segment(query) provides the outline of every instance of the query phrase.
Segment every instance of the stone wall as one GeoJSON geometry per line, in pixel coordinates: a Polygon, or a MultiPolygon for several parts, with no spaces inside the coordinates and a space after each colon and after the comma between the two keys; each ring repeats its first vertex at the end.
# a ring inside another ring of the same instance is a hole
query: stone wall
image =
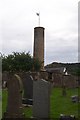
{"type": "Polygon", "coordinates": [[[78,83],[79,77],[78,76],[70,75],[66,75],[56,74],[57,73],[53,74],[53,83],[55,87],[62,87],[64,85],[69,88],[74,87],[72,88],[77,87],[79,86],[79,81],[78,83]]]}
{"type": "MultiPolygon", "coordinates": [[[[66,87],[77,87],[79,84],[80,86],[80,84],[77,83],[79,83],[78,80],[80,80],[80,77],[71,75],[66,76],[62,76],[64,75],[58,73],[54,73],[53,75],[52,73],[52,81],[51,81],[53,85],[53,86],[58,87],[62,87],[63,83],[64,85],[65,83],[66,87]]],[[[33,77],[34,79],[37,79],[35,78],[34,77],[39,77],[45,79],[45,80],[50,81],[48,73],[43,71],[43,72],[38,73],[40,72],[32,72],[31,74],[33,77]]],[[[9,76],[9,73],[7,72],[3,72],[2,77],[2,83],[3,85],[4,81],[7,81],[9,76]]],[[[21,76],[25,73],[24,72],[22,73],[18,73],[16,74],[20,75],[21,79],[23,77],[21,76]]]]}

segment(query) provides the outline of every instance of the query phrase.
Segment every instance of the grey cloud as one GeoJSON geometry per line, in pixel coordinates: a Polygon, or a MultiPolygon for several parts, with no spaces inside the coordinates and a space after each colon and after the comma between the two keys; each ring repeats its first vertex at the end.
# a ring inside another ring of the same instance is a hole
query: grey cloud
{"type": "Polygon", "coordinates": [[[76,8],[77,1],[75,0],[69,0],[65,1],[61,0],[55,0],[57,1],[51,0],[52,1],[47,0],[45,6],[45,1],[38,0],[40,1],[34,0],[35,1],[30,0],[26,1],[26,0],[7,0],[2,1],[3,5],[2,10],[2,25],[1,34],[2,38],[0,38],[3,42],[2,43],[2,51],[7,54],[12,52],[13,51],[30,51],[32,55],[33,49],[33,43],[34,35],[33,31],[35,26],[37,26],[38,21],[38,17],[36,15],[36,11],[37,13],[40,8],[41,25],[44,27],[45,27],[45,51],[45,58],[46,58],[45,62],[47,63],[55,61],[63,61],[70,62],[72,59],[72,63],[73,62],[77,60],[77,17],[77,6],[76,8]],[[43,1],[43,5],[42,3],[43,1]]]}
{"type": "Polygon", "coordinates": [[[50,49],[51,50],[47,51],[46,52],[45,58],[47,59],[46,63],[50,63],[55,61],[58,62],[69,62],[67,63],[72,62],[78,62],[78,50],[76,48],[69,46],[66,48],[64,46],[64,49],[60,48],[57,50],[58,49],[54,50],[50,49]]]}

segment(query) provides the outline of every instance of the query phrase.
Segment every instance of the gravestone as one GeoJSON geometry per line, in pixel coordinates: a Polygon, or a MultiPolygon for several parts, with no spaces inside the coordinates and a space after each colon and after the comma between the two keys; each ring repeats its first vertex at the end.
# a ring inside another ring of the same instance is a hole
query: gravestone
{"type": "Polygon", "coordinates": [[[33,103],[33,79],[31,75],[29,74],[31,73],[23,73],[22,78],[23,85],[24,91],[22,102],[24,104],[32,105],[33,103]]]}
{"type": "Polygon", "coordinates": [[[76,120],[75,116],[73,115],[67,115],[61,114],[60,116],[60,120],[76,120]]]}
{"type": "Polygon", "coordinates": [[[71,96],[72,102],[77,103],[75,102],[80,102],[79,97],[78,95],[73,95],[75,96],[71,96]]]}
{"type": "Polygon", "coordinates": [[[22,93],[23,87],[22,89],[22,84],[21,80],[19,76],[15,74],[16,75],[10,74],[10,77],[8,81],[7,80],[8,94],[8,99],[6,111],[4,115],[4,118],[23,118],[22,107],[22,93]]]}
{"type": "Polygon", "coordinates": [[[50,90],[51,86],[50,88],[50,82],[46,81],[42,79],[40,80],[34,81],[33,84],[33,117],[36,118],[49,118],[50,108],[50,90]]]}

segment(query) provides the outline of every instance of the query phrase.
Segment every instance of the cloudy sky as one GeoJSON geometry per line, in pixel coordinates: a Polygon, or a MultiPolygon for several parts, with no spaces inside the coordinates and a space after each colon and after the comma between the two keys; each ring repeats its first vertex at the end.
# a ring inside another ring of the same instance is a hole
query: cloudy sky
{"type": "Polygon", "coordinates": [[[45,64],[48,64],[56,61],[57,62],[77,62],[78,60],[78,1],[80,0],[1,0],[0,3],[1,15],[0,24],[0,51],[5,54],[9,54],[13,52],[13,51],[18,52],[26,51],[26,52],[30,51],[31,55],[33,55],[33,50],[34,32],[34,27],[38,26],[38,16],[35,14],[40,11],[40,25],[45,28],[45,64]]]}

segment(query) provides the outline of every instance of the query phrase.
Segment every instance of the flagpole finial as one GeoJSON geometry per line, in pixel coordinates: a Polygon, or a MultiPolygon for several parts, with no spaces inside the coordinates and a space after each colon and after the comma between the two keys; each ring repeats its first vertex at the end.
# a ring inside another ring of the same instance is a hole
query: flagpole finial
{"type": "Polygon", "coordinates": [[[40,13],[41,12],[35,14],[38,16],[38,24],[40,27],[40,13]]]}

